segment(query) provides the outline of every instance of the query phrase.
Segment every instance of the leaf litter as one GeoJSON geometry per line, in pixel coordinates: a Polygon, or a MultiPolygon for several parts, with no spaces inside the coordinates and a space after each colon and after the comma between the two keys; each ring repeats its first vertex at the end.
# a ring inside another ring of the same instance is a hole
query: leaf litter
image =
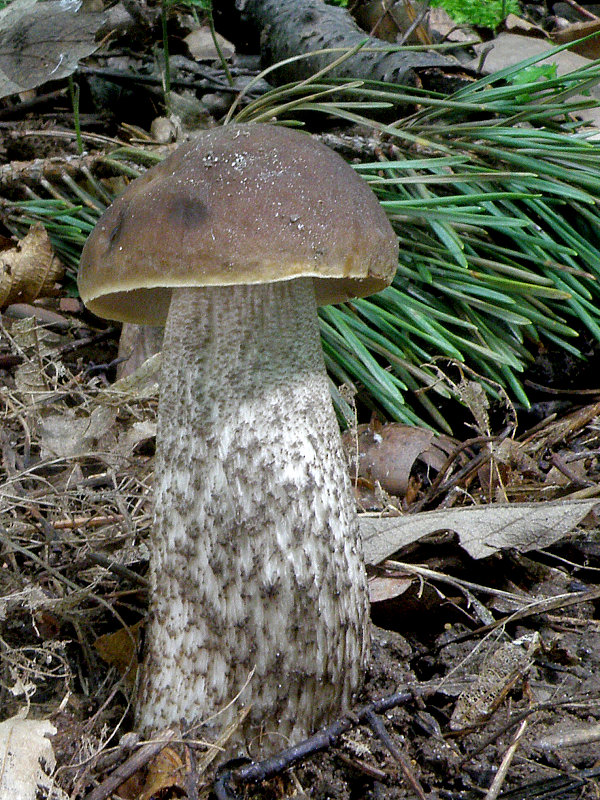
{"type": "MultiPolygon", "coordinates": [[[[404,686],[427,688],[425,706],[391,708],[385,715],[387,728],[400,737],[418,779],[450,797],[488,785],[513,742],[517,740],[504,781],[506,788],[593,768],[593,722],[600,723],[600,641],[597,524],[600,405],[595,403],[519,437],[504,428],[496,437],[486,409],[478,408],[472,446],[426,431],[374,422],[346,434],[347,445],[358,457],[348,467],[354,481],[370,499],[371,509],[359,515],[370,569],[374,631],[373,660],[364,700],[390,695],[404,686]],[[551,453],[585,462],[585,489],[579,475],[545,480],[553,469],[551,453]],[[387,486],[385,464],[374,471],[372,448],[381,442],[395,482],[387,486]],[[574,745],[551,748],[558,727],[573,739],[574,745]],[[438,493],[427,494],[441,473],[438,493]],[[514,735],[523,719],[528,719],[518,738],[514,735]]],[[[4,372],[2,399],[2,482],[0,486],[0,533],[1,701],[5,718],[16,717],[27,705],[30,717],[57,729],[49,739],[59,764],[57,786],[71,796],[88,796],[93,781],[110,779],[115,758],[140,757],[126,747],[132,724],[130,701],[146,607],[147,536],[152,516],[152,470],[160,356],[114,384],[89,364],[108,351],[65,350],[66,341],[89,341],[91,332],[75,313],[62,329],[4,316],[1,349],[21,359],[4,372]]],[[[335,797],[349,797],[353,783],[372,786],[368,763],[386,784],[387,797],[407,796],[393,755],[368,727],[350,730],[333,750],[295,768],[294,779],[307,788],[335,780],[335,797]]],[[[203,784],[183,749],[181,758],[167,751],[145,785],[137,771],[123,796],[152,796],[151,787],[182,793],[181,771],[203,784]],[[174,757],[177,763],[173,777],[156,777],[174,757]]],[[[203,751],[199,735],[189,738],[197,758],[203,751]]]]}

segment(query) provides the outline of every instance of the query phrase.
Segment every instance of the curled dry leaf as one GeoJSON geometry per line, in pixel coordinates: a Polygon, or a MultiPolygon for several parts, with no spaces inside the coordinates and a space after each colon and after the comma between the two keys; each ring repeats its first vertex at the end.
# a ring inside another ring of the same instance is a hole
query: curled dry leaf
{"type": "Polygon", "coordinates": [[[54,252],[45,228],[40,222],[33,224],[25,237],[10,247],[0,252],[0,310],[12,303],[26,303],[52,292],[54,285],[63,275],[64,268],[54,252]]]}
{"type": "Polygon", "coordinates": [[[172,747],[167,746],[161,749],[159,753],[150,761],[144,772],[138,771],[119,787],[119,797],[123,800],[152,800],[159,797],[178,797],[185,792],[184,779],[186,767],[179,755],[172,747]]]}
{"type": "Polygon", "coordinates": [[[361,425],[354,431],[347,431],[343,438],[345,449],[350,461],[350,472],[353,477],[364,478],[379,484],[387,493],[402,497],[406,495],[412,470],[417,460],[421,461],[426,469],[438,470],[445,460],[450,449],[448,437],[441,437],[430,430],[396,423],[391,423],[383,426],[361,425]]]}

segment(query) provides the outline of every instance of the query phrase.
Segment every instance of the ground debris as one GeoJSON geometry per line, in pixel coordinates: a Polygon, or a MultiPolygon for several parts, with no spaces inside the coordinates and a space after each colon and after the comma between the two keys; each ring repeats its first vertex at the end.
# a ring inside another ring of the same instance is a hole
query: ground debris
{"type": "MultiPolygon", "coordinates": [[[[411,542],[382,563],[373,563],[373,619],[377,623],[369,679],[357,709],[382,700],[377,722],[367,714],[359,727],[351,720],[345,736],[310,745],[290,762],[282,755],[277,769],[247,774],[238,770],[228,790],[241,799],[251,786],[256,797],[273,798],[300,792],[316,797],[374,797],[383,790],[390,800],[421,792],[446,798],[478,796],[500,782],[506,792],[539,779],[557,781],[564,774],[582,774],[593,785],[594,743],[580,733],[600,724],[600,624],[598,617],[600,550],[594,513],[547,541],[522,549],[500,541],[487,553],[467,553],[455,535],[439,532],[411,542]],[[385,705],[399,690],[407,695],[401,705],[385,705]]],[[[72,797],[86,797],[116,782],[144,742],[129,745],[132,722],[129,701],[141,629],[146,613],[145,583],[148,555],[145,541],[152,515],[151,493],[159,355],[126,379],[111,381],[117,341],[86,329],[76,314],[69,325],[45,328],[33,322],[4,319],[1,351],[18,358],[4,370],[2,401],[2,481],[0,485],[0,699],[6,715],[16,714],[26,701],[34,718],[49,719],[57,731],[52,740],[59,767],[58,786],[72,797]]],[[[598,406],[593,405],[519,439],[506,437],[484,452],[502,468],[468,473],[464,468],[493,433],[462,449],[450,442],[428,469],[446,470],[434,515],[469,513],[466,497],[479,499],[479,513],[487,512],[491,480],[503,479],[504,497],[511,497],[525,453],[531,486],[546,486],[554,451],[569,465],[577,454],[588,486],[596,487],[598,406]],[[454,468],[468,481],[459,508],[444,510],[444,502],[456,486],[454,468]]],[[[201,733],[181,730],[170,743],[165,763],[176,764],[177,783],[162,784],[161,793],[201,795],[215,778],[201,733]]],[[[554,503],[595,504],[595,498],[569,500],[580,489],[561,471],[567,483],[556,489],[554,503]]],[[[394,496],[381,494],[387,506],[410,521],[412,508],[394,496]]],[[[502,507],[526,512],[536,506],[528,494],[502,507]]],[[[156,786],[134,771],[129,787],[156,786]]],[[[422,481],[414,494],[415,508],[428,485],[422,481]]]]}

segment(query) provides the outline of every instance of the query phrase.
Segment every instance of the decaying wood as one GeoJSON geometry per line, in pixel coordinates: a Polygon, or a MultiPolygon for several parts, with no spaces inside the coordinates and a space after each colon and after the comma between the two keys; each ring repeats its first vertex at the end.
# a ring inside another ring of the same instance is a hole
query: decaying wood
{"type": "MultiPolygon", "coordinates": [[[[329,77],[346,78],[361,78],[414,85],[417,80],[415,70],[431,68],[449,68],[457,66],[457,62],[436,52],[394,51],[388,43],[368,35],[359,28],[345,9],[325,4],[319,0],[239,0],[235,5],[241,14],[239,20],[245,36],[249,29],[260,43],[262,63],[264,67],[292,57],[332,48],[337,52],[322,53],[298,60],[279,68],[269,75],[269,80],[278,83],[306,79],[327,66],[344,52],[366,42],[365,46],[330,72],[329,77]]],[[[238,16],[227,0],[217,0],[214,4],[215,12],[221,17],[226,35],[233,36],[227,21],[238,16]]]]}

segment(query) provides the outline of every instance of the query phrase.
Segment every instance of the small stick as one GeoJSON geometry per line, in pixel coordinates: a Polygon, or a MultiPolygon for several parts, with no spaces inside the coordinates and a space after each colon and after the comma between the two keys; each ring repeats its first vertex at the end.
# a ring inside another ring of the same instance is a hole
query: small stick
{"type": "Polygon", "coordinates": [[[99,527],[105,525],[122,521],[123,515],[108,515],[106,516],[81,516],[70,519],[57,520],[51,523],[53,527],[57,530],[74,529],[82,526],[91,527],[99,527]]]}
{"type": "Polygon", "coordinates": [[[566,593],[536,601],[516,611],[497,620],[493,623],[457,636],[443,643],[440,647],[444,647],[479,636],[518,620],[539,614],[573,605],[600,599],[600,586],[581,592],[566,593]]]}
{"type": "Polygon", "coordinates": [[[382,720],[372,711],[368,711],[365,715],[365,720],[393,757],[397,761],[406,780],[410,787],[421,800],[427,800],[426,796],[423,789],[403,754],[396,745],[389,734],[382,720]]]}
{"type": "Polygon", "coordinates": [[[528,722],[527,720],[523,720],[515,736],[513,741],[506,752],[496,775],[489,789],[483,800],[497,800],[499,794],[506,777],[509,768],[521,740],[525,732],[528,722]]]}
{"type": "Polygon", "coordinates": [[[583,479],[582,477],[578,475],[566,465],[558,453],[553,453],[550,462],[553,466],[573,483],[577,486],[584,487],[595,486],[594,482],[583,479]]]}
{"type": "Polygon", "coordinates": [[[176,731],[172,729],[167,729],[158,734],[156,739],[140,747],[138,751],[112,772],[110,776],[85,797],[84,800],[105,800],[132,775],[144,766],[166,746],[176,735],[176,731]]]}
{"type": "MultiPolygon", "coordinates": [[[[402,35],[398,41],[399,46],[403,46],[418,27],[417,35],[420,40],[422,45],[432,44],[432,40],[427,30],[420,27],[425,17],[429,12],[430,0],[426,0],[421,9],[416,15],[407,29],[402,35]]],[[[415,11],[410,2],[405,0],[405,6],[409,16],[415,11]]]]}
{"type": "Polygon", "coordinates": [[[362,707],[350,716],[342,717],[297,745],[284,750],[259,762],[254,762],[236,769],[231,769],[224,765],[213,784],[213,789],[218,800],[230,800],[236,796],[230,791],[229,784],[232,780],[238,782],[261,782],[276,775],[307,756],[332,746],[342,734],[352,729],[365,720],[369,712],[382,713],[410,701],[416,697],[426,697],[435,692],[429,687],[414,686],[412,691],[405,690],[372,702],[362,707]]]}
{"type": "Polygon", "coordinates": [[[104,567],[115,575],[129,580],[132,584],[147,587],[148,582],[143,576],[139,575],[129,568],[117,563],[103,555],[98,553],[90,552],[86,554],[86,558],[93,563],[97,564],[104,567]]]}
{"type": "Polygon", "coordinates": [[[52,102],[66,95],[67,91],[66,88],[47,93],[28,100],[22,101],[13,105],[0,110],[0,120],[6,120],[18,118],[28,113],[52,102]]]}
{"type": "Polygon", "coordinates": [[[199,800],[199,795],[197,787],[197,783],[198,775],[195,756],[192,748],[188,743],[185,746],[187,768],[183,779],[188,800],[199,800]]]}
{"type": "MultiPolygon", "coordinates": [[[[56,349],[56,355],[64,355],[75,351],[86,346],[100,343],[108,339],[116,337],[119,333],[119,329],[115,327],[110,327],[105,330],[91,336],[74,341],[61,346],[56,349]]],[[[2,355],[0,358],[0,369],[7,368],[21,364],[24,359],[22,355],[2,355]]]]}
{"type": "Polygon", "coordinates": [[[585,17],[592,20],[597,20],[600,18],[582,6],[574,0],[565,0],[570,6],[585,17]]]}
{"type": "Polygon", "coordinates": [[[593,701],[580,703],[571,699],[554,702],[538,703],[517,714],[495,730],[493,734],[484,738],[475,749],[466,754],[460,762],[461,766],[466,762],[473,759],[486,749],[490,745],[498,741],[499,737],[506,733],[534,714],[547,710],[556,711],[557,708],[566,707],[576,709],[589,709],[594,708],[598,705],[593,701]]]}
{"type": "Polygon", "coordinates": [[[73,342],[70,342],[58,348],[58,354],[63,355],[75,351],[83,347],[103,342],[108,339],[114,338],[119,335],[119,328],[115,327],[109,327],[103,331],[88,337],[83,338],[73,342]]]}
{"type": "Polygon", "coordinates": [[[571,396],[575,395],[576,396],[584,395],[589,396],[596,396],[600,394],[600,388],[594,389],[559,389],[539,384],[527,379],[523,382],[528,386],[542,392],[553,395],[571,396]]]}
{"type": "Polygon", "coordinates": [[[464,441],[455,447],[448,456],[422,499],[411,508],[411,513],[416,513],[440,494],[455,485],[467,474],[480,467],[483,462],[490,459],[492,454],[484,449],[442,486],[442,481],[454,462],[464,450],[479,444],[500,443],[512,432],[512,426],[507,426],[498,436],[478,436],[464,441]]]}
{"type": "Polygon", "coordinates": [[[545,751],[554,750],[559,750],[565,747],[571,747],[594,742],[600,741],[600,724],[584,727],[569,732],[543,738],[539,740],[535,743],[535,747],[545,751]]]}
{"type": "Polygon", "coordinates": [[[393,777],[390,773],[376,767],[360,759],[352,758],[341,752],[336,754],[337,759],[338,758],[349,767],[355,770],[358,770],[373,779],[385,784],[389,784],[393,777]]]}

